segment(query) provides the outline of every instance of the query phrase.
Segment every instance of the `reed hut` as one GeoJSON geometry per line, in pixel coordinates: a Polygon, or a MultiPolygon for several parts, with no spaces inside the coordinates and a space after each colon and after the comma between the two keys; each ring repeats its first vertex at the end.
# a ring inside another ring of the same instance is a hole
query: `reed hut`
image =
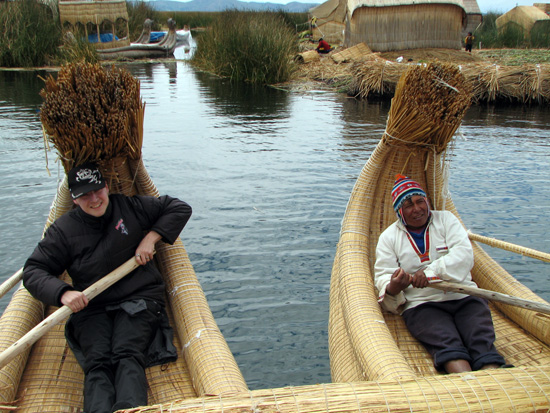
{"type": "Polygon", "coordinates": [[[482,15],[477,0],[463,0],[464,7],[466,14],[466,23],[463,29],[461,38],[464,39],[468,32],[476,33],[475,32],[479,26],[480,27],[483,20],[482,15]]]}
{"type": "Polygon", "coordinates": [[[550,14],[550,3],[533,3],[533,7],[534,6],[540,9],[547,14],[550,14]]]}
{"type": "Polygon", "coordinates": [[[461,49],[461,35],[466,19],[466,11],[462,0],[348,0],[347,5],[346,27],[344,45],[349,47],[362,42],[366,43],[374,52],[423,48],[438,48],[461,49]]]}
{"type": "Polygon", "coordinates": [[[322,38],[326,41],[332,44],[342,44],[344,39],[345,21],[347,6],[346,1],[338,0],[329,0],[309,10],[310,22],[313,18],[315,22],[312,26],[312,30],[313,38],[316,39],[322,38]]]}
{"type": "Polygon", "coordinates": [[[100,50],[130,45],[128,21],[129,20],[126,2],[125,0],[98,0],[94,1],[59,1],[59,8],[60,22],[65,30],[74,32],[77,31],[84,34],[87,39],[91,35],[97,35],[96,48],[100,50]]]}
{"type": "Polygon", "coordinates": [[[532,6],[517,6],[496,19],[495,23],[498,31],[501,32],[509,29],[513,29],[522,31],[525,38],[529,38],[534,31],[540,31],[542,32],[550,30],[550,17],[538,7],[532,6]]]}

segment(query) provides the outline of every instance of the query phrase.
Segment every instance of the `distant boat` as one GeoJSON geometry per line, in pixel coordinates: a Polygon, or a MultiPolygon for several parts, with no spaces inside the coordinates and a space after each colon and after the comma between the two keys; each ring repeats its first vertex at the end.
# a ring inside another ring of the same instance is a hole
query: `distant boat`
{"type": "Polygon", "coordinates": [[[98,50],[99,57],[103,60],[113,60],[127,58],[133,59],[166,57],[172,55],[177,45],[177,36],[175,28],[175,21],[169,18],[167,23],[169,30],[163,35],[161,40],[156,43],[152,42],[149,22],[146,20],[142,34],[137,42],[129,44],[130,45],[98,50]]]}

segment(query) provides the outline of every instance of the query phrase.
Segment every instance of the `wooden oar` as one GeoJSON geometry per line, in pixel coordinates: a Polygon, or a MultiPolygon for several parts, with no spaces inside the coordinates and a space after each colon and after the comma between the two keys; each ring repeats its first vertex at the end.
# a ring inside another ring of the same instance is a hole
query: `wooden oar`
{"type": "MultiPolygon", "coordinates": [[[[21,338],[0,354],[0,370],[15,357],[30,347],[41,337],[56,325],[63,321],[66,317],[72,313],[71,309],[66,306],[62,306],[36,326],[21,338]]],[[[133,257],[82,292],[91,300],[105,290],[121,279],[139,266],[135,258],[133,257]]]]}
{"type": "Polygon", "coordinates": [[[3,282],[0,286],[0,298],[1,298],[8,292],[20,281],[21,281],[23,274],[23,268],[21,268],[9,278],[3,282]]]}
{"type": "Polygon", "coordinates": [[[541,261],[550,262],[550,254],[548,253],[525,247],[514,244],[496,239],[469,232],[468,231],[468,236],[470,240],[479,242],[484,243],[492,247],[495,247],[522,255],[541,260],[541,261]]]}
{"type": "Polygon", "coordinates": [[[429,287],[445,291],[456,292],[484,298],[489,300],[520,307],[534,311],[540,312],[546,314],[550,314],[550,305],[530,300],[523,299],[505,294],[483,289],[468,286],[464,286],[454,283],[446,281],[430,282],[429,287]]]}

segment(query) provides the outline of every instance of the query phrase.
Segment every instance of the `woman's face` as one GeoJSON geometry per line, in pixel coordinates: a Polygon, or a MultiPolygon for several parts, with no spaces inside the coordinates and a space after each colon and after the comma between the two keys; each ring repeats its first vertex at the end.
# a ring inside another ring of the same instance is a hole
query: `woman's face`
{"type": "Polygon", "coordinates": [[[108,186],[106,185],[105,187],[99,190],[89,192],[72,201],[77,205],[86,213],[92,216],[96,217],[100,217],[104,215],[106,211],[109,204],[109,196],[108,186]]]}

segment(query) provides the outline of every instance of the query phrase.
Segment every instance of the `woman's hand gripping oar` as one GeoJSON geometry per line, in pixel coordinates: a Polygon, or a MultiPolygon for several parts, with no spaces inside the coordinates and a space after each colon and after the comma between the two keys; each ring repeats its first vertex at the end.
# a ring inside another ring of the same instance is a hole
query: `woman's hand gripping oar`
{"type": "Polygon", "coordinates": [[[446,281],[433,281],[427,286],[444,291],[456,292],[479,297],[489,300],[511,305],[546,314],[550,314],[550,305],[530,300],[520,298],[488,290],[467,286],[465,286],[446,281]]]}
{"type": "MultiPolygon", "coordinates": [[[[7,365],[15,357],[30,347],[40,338],[56,325],[62,321],[73,312],[68,306],[64,305],[54,312],[8,348],[0,354],[0,369],[7,365]]],[[[132,258],[83,291],[87,298],[91,300],[138,267],[140,265],[135,257],[132,258]]]]}

